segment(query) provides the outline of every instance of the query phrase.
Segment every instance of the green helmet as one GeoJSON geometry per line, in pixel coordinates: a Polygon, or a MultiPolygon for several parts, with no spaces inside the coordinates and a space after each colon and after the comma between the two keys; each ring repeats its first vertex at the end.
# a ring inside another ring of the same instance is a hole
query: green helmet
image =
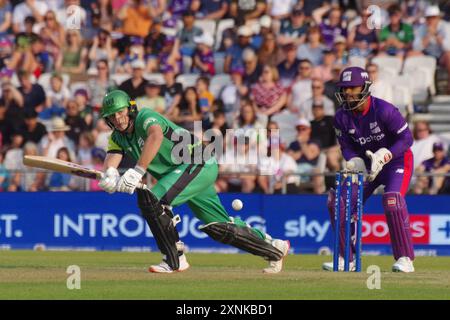
{"type": "Polygon", "coordinates": [[[127,93],[121,90],[114,90],[107,93],[103,99],[101,113],[101,117],[106,118],[116,113],[125,108],[130,107],[131,103],[131,99],[127,93]]]}

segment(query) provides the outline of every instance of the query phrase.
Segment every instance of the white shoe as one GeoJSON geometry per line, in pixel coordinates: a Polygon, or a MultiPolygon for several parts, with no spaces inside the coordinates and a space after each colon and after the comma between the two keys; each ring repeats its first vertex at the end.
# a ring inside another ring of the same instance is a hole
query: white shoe
{"type": "Polygon", "coordinates": [[[392,271],[395,272],[402,272],[407,273],[414,272],[415,270],[413,264],[413,263],[409,257],[400,257],[394,264],[392,267],[392,271]]]}
{"type": "MultiPolygon", "coordinates": [[[[322,269],[326,271],[334,271],[333,266],[333,262],[326,262],[322,264],[322,269]]],[[[339,263],[338,270],[340,271],[344,271],[344,258],[340,256],[339,257],[339,263]]],[[[350,261],[349,266],[349,270],[353,273],[356,269],[355,261],[350,261]]]]}
{"type": "Polygon", "coordinates": [[[276,261],[269,261],[269,267],[263,269],[263,273],[273,274],[278,273],[282,270],[283,261],[284,257],[288,254],[290,247],[290,242],[276,239],[272,241],[272,245],[283,253],[283,255],[281,259],[276,261]]]}
{"type": "MultiPolygon", "coordinates": [[[[165,260],[165,256],[164,255],[163,260],[160,264],[157,265],[153,265],[149,267],[149,272],[156,273],[173,273],[174,271],[170,266],[169,266],[165,260]]],[[[184,253],[179,258],[179,269],[175,271],[177,272],[182,272],[188,269],[190,266],[184,253]]]]}

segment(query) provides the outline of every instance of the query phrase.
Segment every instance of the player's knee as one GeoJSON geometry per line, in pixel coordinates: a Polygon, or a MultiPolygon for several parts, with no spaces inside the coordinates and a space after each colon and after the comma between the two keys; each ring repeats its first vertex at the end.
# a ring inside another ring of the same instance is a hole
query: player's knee
{"type": "Polygon", "coordinates": [[[156,217],[162,213],[163,211],[163,207],[162,205],[158,199],[151,191],[147,190],[136,189],[138,202],[138,205],[144,217],[147,216],[152,217],[156,217]]]}
{"type": "Polygon", "coordinates": [[[386,213],[390,213],[395,212],[402,209],[406,206],[405,200],[401,193],[399,192],[385,192],[382,197],[383,207],[386,213]]]}

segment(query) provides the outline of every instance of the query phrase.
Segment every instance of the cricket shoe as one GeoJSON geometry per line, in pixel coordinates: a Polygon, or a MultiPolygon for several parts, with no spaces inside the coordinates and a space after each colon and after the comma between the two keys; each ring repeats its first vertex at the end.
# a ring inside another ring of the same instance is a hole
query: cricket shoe
{"type": "Polygon", "coordinates": [[[269,267],[263,269],[263,273],[272,274],[279,273],[282,269],[283,264],[283,260],[288,253],[290,248],[290,243],[287,239],[287,241],[276,239],[272,241],[272,245],[283,253],[283,254],[282,258],[276,261],[269,261],[269,267]]]}
{"type": "MultiPolygon", "coordinates": [[[[334,271],[333,266],[333,262],[326,262],[322,264],[322,269],[326,271],[334,271]]],[[[344,258],[340,256],[339,257],[338,270],[340,271],[344,271],[344,258]]],[[[350,261],[349,266],[349,270],[353,272],[356,270],[355,261],[350,261]]]]}
{"type": "Polygon", "coordinates": [[[406,257],[401,257],[396,261],[392,267],[392,271],[395,272],[399,272],[410,273],[415,271],[413,264],[413,263],[410,258],[405,256],[406,257]]]}
{"type": "Polygon", "coordinates": [[[183,254],[179,256],[179,266],[178,270],[174,270],[169,266],[165,260],[166,256],[163,256],[163,261],[159,264],[157,265],[153,265],[149,267],[149,272],[156,273],[165,273],[182,272],[187,270],[190,266],[185,255],[186,254],[183,254]]]}

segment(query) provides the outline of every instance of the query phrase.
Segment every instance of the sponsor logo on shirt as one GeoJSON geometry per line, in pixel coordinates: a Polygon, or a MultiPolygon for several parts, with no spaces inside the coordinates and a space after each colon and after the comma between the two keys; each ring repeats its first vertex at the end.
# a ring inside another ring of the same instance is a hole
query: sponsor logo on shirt
{"type": "Polygon", "coordinates": [[[379,127],[377,127],[372,130],[371,131],[372,134],[376,134],[382,131],[381,130],[379,127]]]}
{"type": "Polygon", "coordinates": [[[354,134],[355,133],[355,129],[351,129],[347,132],[350,134],[354,134]]]}
{"type": "Polygon", "coordinates": [[[155,118],[151,117],[147,119],[146,119],[143,124],[143,129],[146,130],[147,126],[152,123],[154,122],[158,122],[157,121],[155,118]]]}
{"type": "Polygon", "coordinates": [[[386,137],[384,133],[379,134],[381,135],[371,135],[367,137],[353,138],[354,141],[359,143],[360,145],[364,145],[373,141],[379,141],[386,137]]]}
{"type": "Polygon", "coordinates": [[[377,127],[377,122],[372,122],[369,124],[370,128],[371,129],[375,129],[373,128],[377,127]]]}
{"type": "Polygon", "coordinates": [[[404,169],[400,169],[402,168],[398,169],[394,172],[401,174],[405,173],[404,172],[404,169]]]}

